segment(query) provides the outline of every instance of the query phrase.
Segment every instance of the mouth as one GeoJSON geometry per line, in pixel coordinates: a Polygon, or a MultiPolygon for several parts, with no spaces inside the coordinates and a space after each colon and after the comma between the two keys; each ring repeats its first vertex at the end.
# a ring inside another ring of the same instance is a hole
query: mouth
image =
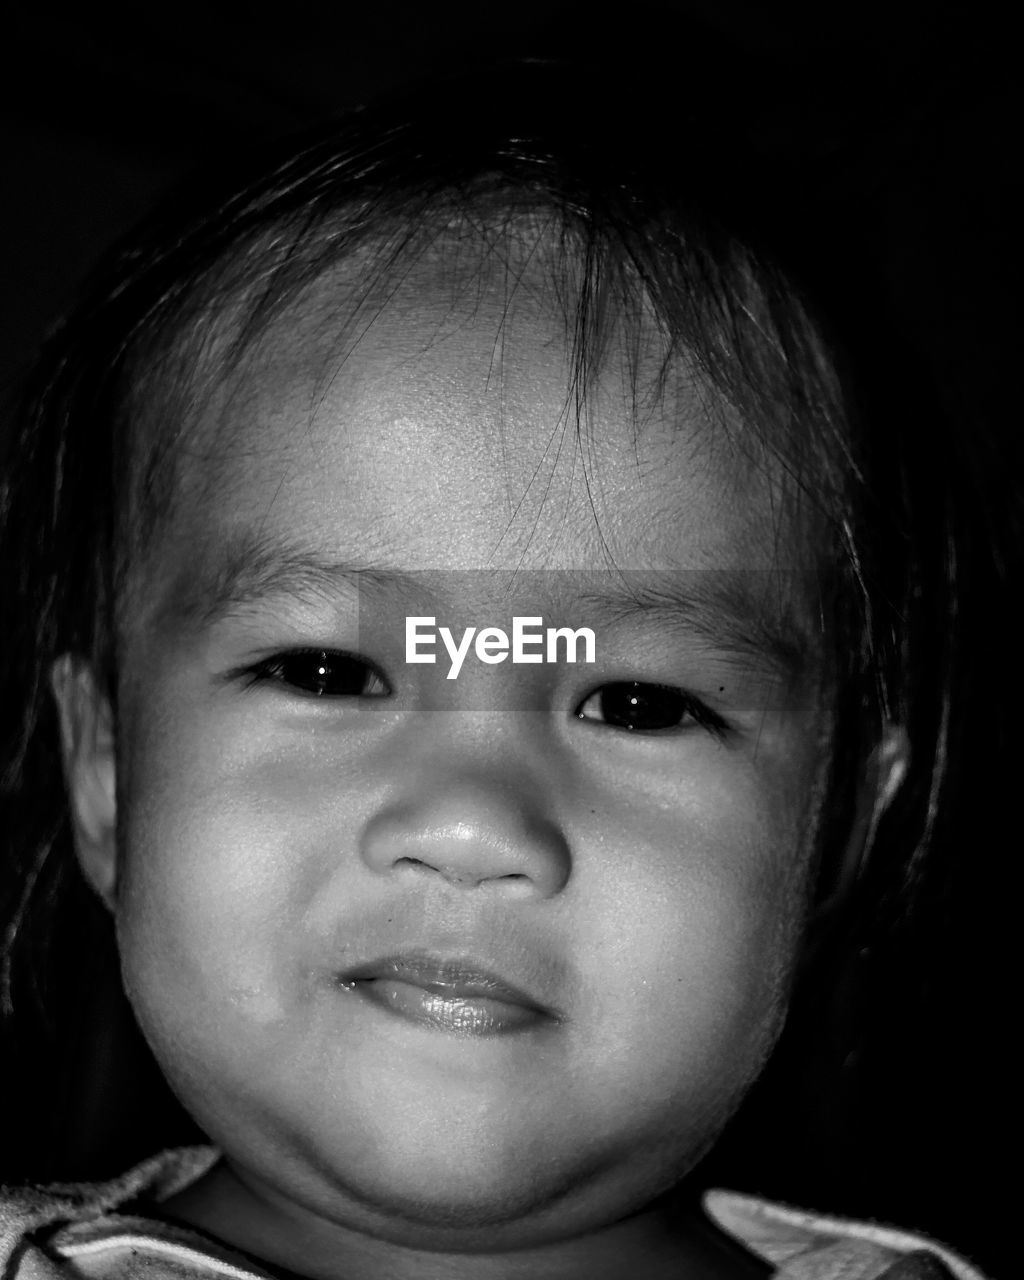
{"type": "Polygon", "coordinates": [[[342,974],[338,980],[341,988],[397,1017],[456,1036],[487,1037],[535,1030],[561,1021],[558,1013],[472,960],[460,958],[445,959],[419,954],[387,956],[342,974]]]}

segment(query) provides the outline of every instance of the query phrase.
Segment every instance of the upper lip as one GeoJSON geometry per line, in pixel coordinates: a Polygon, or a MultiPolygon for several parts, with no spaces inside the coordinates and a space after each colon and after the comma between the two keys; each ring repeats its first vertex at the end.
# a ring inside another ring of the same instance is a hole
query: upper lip
{"type": "Polygon", "coordinates": [[[422,953],[405,953],[387,955],[346,971],[339,976],[343,983],[389,978],[419,986],[428,991],[454,999],[487,998],[518,1005],[555,1018],[559,1017],[557,1012],[525,991],[502,978],[474,959],[462,957],[440,957],[422,953]]]}

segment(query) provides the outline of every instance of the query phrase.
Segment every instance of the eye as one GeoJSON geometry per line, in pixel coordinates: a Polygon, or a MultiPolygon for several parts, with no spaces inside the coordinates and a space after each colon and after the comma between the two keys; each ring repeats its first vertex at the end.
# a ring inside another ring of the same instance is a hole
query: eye
{"type": "Polygon", "coordinates": [[[392,689],[374,666],[357,656],[329,650],[297,650],[271,656],[247,671],[249,687],[264,682],[277,683],[316,697],[383,697],[391,695],[392,689]]]}
{"type": "Polygon", "coordinates": [[[681,727],[687,719],[721,736],[727,728],[727,723],[696,699],[676,687],[642,682],[621,682],[603,685],[587,697],[576,712],[577,718],[598,721],[629,732],[646,733],[663,732],[681,727]]]}

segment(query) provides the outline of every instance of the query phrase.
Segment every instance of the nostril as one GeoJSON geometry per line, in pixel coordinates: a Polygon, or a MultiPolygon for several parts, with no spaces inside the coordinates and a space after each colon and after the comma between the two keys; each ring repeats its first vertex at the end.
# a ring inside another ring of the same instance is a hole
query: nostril
{"type": "Polygon", "coordinates": [[[395,861],[394,867],[406,866],[434,874],[440,874],[454,885],[480,887],[485,883],[512,882],[519,884],[530,884],[532,879],[524,873],[510,873],[492,876],[472,872],[458,866],[449,864],[439,859],[435,861],[407,856],[403,856],[395,861]]]}
{"type": "Polygon", "coordinates": [[[407,865],[432,870],[432,867],[422,859],[407,857],[401,857],[395,862],[395,866],[407,865]]]}
{"type": "Polygon", "coordinates": [[[406,866],[435,875],[439,874],[452,883],[477,885],[482,877],[446,863],[439,859],[434,861],[404,856],[394,862],[395,867],[406,866]]]}

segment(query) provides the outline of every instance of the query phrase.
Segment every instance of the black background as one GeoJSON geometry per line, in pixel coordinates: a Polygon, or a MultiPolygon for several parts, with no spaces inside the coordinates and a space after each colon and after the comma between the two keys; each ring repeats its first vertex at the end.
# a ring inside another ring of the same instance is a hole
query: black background
{"type": "MultiPolygon", "coordinates": [[[[101,250],[183,175],[334,108],[356,103],[429,70],[470,64],[480,55],[563,52],[583,44],[611,44],[632,60],[670,38],[680,14],[703,23],[790,85],[802,75],[836,84],[828,112],[801,108],[798,92],[764,125],[780,149],[848,148],[860,166],[886,172],[887,194],[874,206],[880,224],[867,232],[887,247],[888,306],[899,308],[950,398],[992,429],[1008,499],[1014,500],[1019,452],[1019,212],[1018,47],[994,8],[920,4],[799,6],[736,1],[607,6],[519,1],[513,5],[380,3],[371,6],[289,4],[274,11],[260,6],[135,6],[129,19],[85,5],[71,12],[8,5],[0,38],[0,281],[0,381],[11,386],[101,250]],[[925,123],[926,144],[911,150],[891,174],[892,141],[910,121],[925,123]]],[[[1016,1176],[1014,1025],[1019,1007],[1014,967],[1019,913],[1012,884],[1021,849],[1018,792],[1022,754],[1013,730],[1024,707],[1013,600],[991,602],[989,643],[978,659],[977,703],[993,710],[976,716],[977,764],[959,839],[963,855],[913,942],[913,997],[889,1011],[891,1059],[854,1131],[824,1104],[750,1164],[745,1179],[755,1188],[835,1210],[877,1215],[942,1235],[998,1274],[1014,1273],[1011,1198],[1016,1176]]],[[[104,994],[110,956],[82,957],[83,988],[73,1029],[59,1047],[67,1097],[5,1098],[16,1114],[0,1120],[0,1177],[105,1173],[144,1153],[131,1095],[151,1067],[120,1051],[119,1006],[104,994]],[[49,1166],[36,1148],[43,1110],[62,1132],[49,1166]]]]}

